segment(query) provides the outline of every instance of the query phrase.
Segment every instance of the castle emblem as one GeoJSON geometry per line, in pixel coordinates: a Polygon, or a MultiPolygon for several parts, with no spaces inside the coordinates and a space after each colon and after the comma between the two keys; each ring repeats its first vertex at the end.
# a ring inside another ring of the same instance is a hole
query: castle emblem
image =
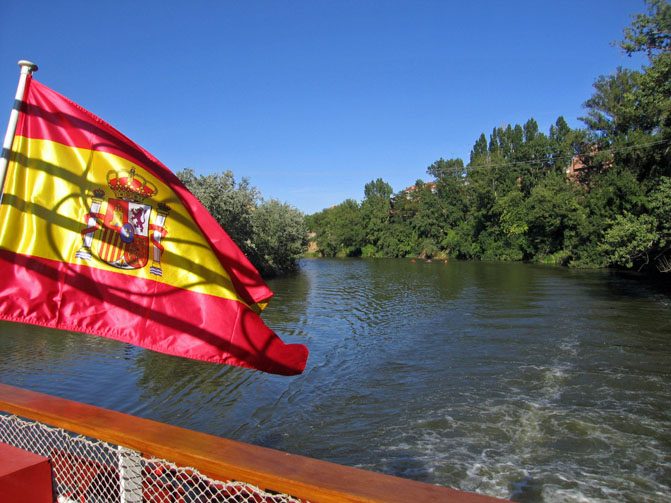
{"type": "Polygon", "coordinates": [[[167,233],[164,225],[170,209],[164,204],[159,204],[155,210],[152,205],[147,203],[158,193],[156,186],[139,175],[133,167],[130,171],[110,171],[107,175],[107,184],[116,197],[108,199],[105,213],[100,211],[105,200],[105,192],[101,189],[96,189],[93,194],[91,208],[87,218],[87,226],[81,233],[83,242],[81,247],[76,253],[77,258],[87,261],[93,258],[92,248],[95,236],[97,240],[97,257],[107,264],[122,269],[142,269],[149,263],[150,251],[152,261],[149,273],[162,277],[161,259],[163,248],[161,241],[167,233]]]}

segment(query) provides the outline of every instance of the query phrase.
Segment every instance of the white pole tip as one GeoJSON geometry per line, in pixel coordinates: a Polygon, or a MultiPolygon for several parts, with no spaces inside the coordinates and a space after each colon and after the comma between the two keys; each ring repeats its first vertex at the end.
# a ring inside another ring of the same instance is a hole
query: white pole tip
{"type": "Polygon", "coordinates": [[[37,70],[38,68],[36,64],[30,61],[26,60],[18,60],[18,65],[22,67],[27,67],[30,72],[38,71],[37,70]]]}

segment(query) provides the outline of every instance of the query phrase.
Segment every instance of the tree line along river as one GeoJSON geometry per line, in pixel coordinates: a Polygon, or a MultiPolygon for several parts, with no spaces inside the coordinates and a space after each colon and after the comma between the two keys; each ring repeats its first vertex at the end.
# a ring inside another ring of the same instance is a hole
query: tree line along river
{"type": "Polygon", "coordinates": [[[671,477],[671,294],[632,275],[516,263],[388,260],[303,260],[297,275],[268,282],[276,296],[262,317],[285,341],[307,343],[311,353],[304,375],[289,378],[172,357],[98,337],[2,322],[0,382],[18,386],[267,447],[408,478],[525,502],[668,502],[671,477]]]}

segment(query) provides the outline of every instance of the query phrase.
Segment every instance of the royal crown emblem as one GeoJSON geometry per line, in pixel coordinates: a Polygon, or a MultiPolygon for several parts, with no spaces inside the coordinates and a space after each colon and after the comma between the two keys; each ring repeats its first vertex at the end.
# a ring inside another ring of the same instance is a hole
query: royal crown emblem
{"type": "Polygon", "coordinates": [[[134,167],[129,172],[121,171],[122,172],[110,171],[107,175],[107,181],[108,185],[118,199],[132,201],[138,203],[142,203],[145,199],[153,197],[158,193],[155,185],[149,182],[143,177],[137,174],[134,167]]]}
{"type": "Polygon", "coordinates": [[[98,249],[97,258],[114,267],[130,270],[143,268],[148,264],[151,246],[152,255],[151,274],[162,276],[161,257],[164,249],[160,242],[166,236],[165,221],[170,210],[167,205],[158,204],[153,218],[154,207],[144,202],[156,196],[158,192],[157,187],[137,172],[134,167],[128,171],[110,171],[107,175],[107,185],[116,197],[108,199],[105,213],[100,211],[105,200],[105,191],[99,188],[93,191],[90,211],[87,216],[87,226],[81,233],[83,242],[81,248],[75,253],[78,259],[88,261],[93,259],[92,249],[98,249]]]}

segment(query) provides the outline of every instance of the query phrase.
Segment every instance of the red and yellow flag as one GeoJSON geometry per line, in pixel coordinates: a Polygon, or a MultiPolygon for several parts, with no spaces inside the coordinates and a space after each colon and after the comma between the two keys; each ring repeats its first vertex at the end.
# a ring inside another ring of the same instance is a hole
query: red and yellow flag
{"type": "Polygon", "coordinates": [[[309,353],[303,344],[286,345],[257,315],[273,295],[249,261],[221,227],[172,172],[151,155],[101,119],[28,76],[0,212],[0,318],[15,321],[100,335],[164,353],[205,361],[235,365],[286,375],[302,373],[309,353]]]}

